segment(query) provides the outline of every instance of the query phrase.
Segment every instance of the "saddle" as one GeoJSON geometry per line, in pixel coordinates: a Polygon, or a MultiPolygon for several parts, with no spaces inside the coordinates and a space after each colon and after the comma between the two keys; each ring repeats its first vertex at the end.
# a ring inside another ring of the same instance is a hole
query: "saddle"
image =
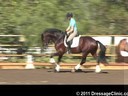
{"type": "MultiPolygon", "coordinates": [[[[71,41],[71,48],[74,48],[78,46],[79,44],[79,42],[81,35],[78,35],[74,37],[71,41]]],[[[66,41],[68,37],[66,36],[65,35],[64,42],[65,47],[69,47],[68,46],[66,41]]]]}

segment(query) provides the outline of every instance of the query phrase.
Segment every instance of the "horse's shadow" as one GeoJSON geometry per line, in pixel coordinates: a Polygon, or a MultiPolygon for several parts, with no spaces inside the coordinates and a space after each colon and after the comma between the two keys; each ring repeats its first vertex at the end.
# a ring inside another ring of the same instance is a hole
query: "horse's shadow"
{"type": "MultiPolygon", "coordinates": [[[[71,72],[71,70],[62,70],[58,72],[57,72],[54,70],[48,70],[48,72],[61,73],[95,73],[95,71],[91,70],[85,70],[87,71],[83,70],[80,69],[74,72],[71,72]]],[[[103,74],[101,73],[105,74],[108,74],[108,72],[104,71],[102,71],[97,74],[103,74]]]]}

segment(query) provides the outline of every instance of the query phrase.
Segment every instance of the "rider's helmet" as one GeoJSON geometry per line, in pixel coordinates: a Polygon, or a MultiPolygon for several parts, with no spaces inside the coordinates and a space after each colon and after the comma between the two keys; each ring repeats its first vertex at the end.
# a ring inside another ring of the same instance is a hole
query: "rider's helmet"
{"type": "Polygon", "coordinates": [[[67,13],[66,15],[67,19],[69,17],[73,17],[73,14],[71,13],[67,13]]]}

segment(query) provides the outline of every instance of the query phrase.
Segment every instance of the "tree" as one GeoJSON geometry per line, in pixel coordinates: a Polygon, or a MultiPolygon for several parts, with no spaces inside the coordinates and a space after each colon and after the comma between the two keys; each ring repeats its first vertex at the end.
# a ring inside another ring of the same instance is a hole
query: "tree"
{"type": "MultiPolygon", "coordinates": [[[[0,34],[8,34],[23,35],[27,38],[25,44],[29,46],[39,46],[40,44],[40,36],[43,31],[47,28],[57,28],[63,30],[61,31],[65,31],[66,27],[68,26],[68,22],[65,17],[66,13],[69,12],[73,12],[75,17],[77,21],[78,30],[80,34],[84,34],[88,35],[93,34],[100,34],[98,35],[105,34],[111,34],[109,35],[116,34],[128,34],[128,26],[127,28],[128,22],[128,0],[0,0],[0,22],[1,20],[0,27],[0,34]]],[[[15,41],[15,38],[11,39],[7,38],[1,38],[0,42],[6,43],[5,42],[15,41]]]]}

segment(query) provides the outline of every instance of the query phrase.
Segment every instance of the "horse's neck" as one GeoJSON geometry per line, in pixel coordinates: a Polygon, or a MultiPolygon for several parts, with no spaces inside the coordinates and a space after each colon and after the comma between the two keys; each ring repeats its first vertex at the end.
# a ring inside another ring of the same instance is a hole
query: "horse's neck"
{"type": "Polygon", "coordinates": [[[59,35],[55,35],[57,36],[52,35],[54,36],[51,36],[51,39],[54,43],[60,39],[62,37],[59,35]]]}
{"type": "Polygon", "coordinates": [[[50,39],[55,43],[55,42],[59,39],[55,36],[50,39]]]}
{"type": "Polygon", "coordinates": [[[63,35],[59,37],[58,38],[55,43],[55,44],[60,43],[64,43],[64,41],[65,35],[63,35]]]}

